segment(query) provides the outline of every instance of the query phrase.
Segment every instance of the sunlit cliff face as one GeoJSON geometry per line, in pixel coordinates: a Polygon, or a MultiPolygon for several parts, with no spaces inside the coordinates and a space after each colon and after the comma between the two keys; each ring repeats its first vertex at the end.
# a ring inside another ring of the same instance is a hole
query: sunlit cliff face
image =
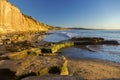
{"type": "Polygon", "coordinates": [[[27,32],[32,31],[44,31],[48,30],[48,27],[44,24],[40,23],[32,18],[33,17],[27,16],[21,13],[19,9],[10,3],[9,4],[8,0],[0,0],[0,32],[2,33],[6,33],[13,32],[24,31],[26,32],[29,31],[27,32]]]}

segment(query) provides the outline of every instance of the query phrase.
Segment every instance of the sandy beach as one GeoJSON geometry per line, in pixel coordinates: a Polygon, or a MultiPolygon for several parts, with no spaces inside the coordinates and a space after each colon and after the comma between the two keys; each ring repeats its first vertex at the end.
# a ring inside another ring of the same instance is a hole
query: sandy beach
{"type": "Polygon", "coordinates": [[[119,75],[120,71],[120,64],[112,62],[100,60],[94,59],[84,59],[82,60],[70,60],[68,66],[70,70],[70,74],[75,76],[79,76],[81,78],[91,80],[91,79],[96,80],[100,79],[101,80],[108,80],[106,79],[110,80],[115,79],[120,79],[120,73],[119,75]]]}

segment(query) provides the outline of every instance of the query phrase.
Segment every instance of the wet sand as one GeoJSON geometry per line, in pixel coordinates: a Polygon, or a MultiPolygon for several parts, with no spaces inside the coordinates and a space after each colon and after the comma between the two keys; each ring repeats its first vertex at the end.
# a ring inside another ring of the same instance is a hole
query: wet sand
{"type": "Polygon", "coordinates": [[[101,79],[99,80],[104,80],[108,79],[111,80],[115,79],[116,80],[116,79],[120,80],[120,64],[118,63],[116,63],[108,61],[101,60],[95,59],[86,59],[76,60],[70,59],[68,65],[68,67],[70,71],[70,75],[77,76],[81,78],[91,80],[91,79],[96,80],[101,79]]]}

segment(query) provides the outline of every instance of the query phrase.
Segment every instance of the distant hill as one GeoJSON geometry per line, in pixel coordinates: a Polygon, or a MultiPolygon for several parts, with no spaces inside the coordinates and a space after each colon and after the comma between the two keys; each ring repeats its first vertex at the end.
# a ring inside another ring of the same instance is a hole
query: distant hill
{"type": "Polygon", "coordinates": [[[80,30],[104,30],[102,29],[98,29],[86,28],[78,28],[74,27],[76,28],[73,27],[71,28],[66,28],[69,29],[80,30]]]}
{"type": "Polygon", "coordinates": [[[67,28],[70,29],[81,30],[90,30],[92,29],[84,28],[67,28]]]}
{"type": "Polygon", "coordinates": [[[7,0],[0,0],[0,33],[4,33],[19,32],[23,32],[38,31],[46,31],[53,28],[54,27],[41,23],[38,21],[34,19],[30,16],[28,16],[24,14],[21,12],[20,11],[18,8],[13,5],[7,0]]]}

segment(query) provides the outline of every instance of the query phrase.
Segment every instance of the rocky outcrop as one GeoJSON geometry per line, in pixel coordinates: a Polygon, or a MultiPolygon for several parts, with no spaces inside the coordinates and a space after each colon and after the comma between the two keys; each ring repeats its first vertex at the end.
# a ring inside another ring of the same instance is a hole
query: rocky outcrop
{"type": "Polygon", "coordinates": [[[51,27],[47,25],[39,22],[35,20],[30,16],[25,15],[21,13],[19,9],[10,3],[9,4],[8,0],[0,0],[0,33],[4,33],[19,32],[28,32],[32,31],[30,32],[37,31],[44,31],[49,30],[47,29],[51,27]]]}
{"type": "MultiPolygon", "coordinates": [[[[67,60],[64,56],[43,56],[45,57],[41,56],[27,56],[27,57],[20,59],[14,60],[10,59],[6,60],[1,60],[0,63],[0,73],[3,73],[1,72],[6,71],[3,69],[7,69],[8,72],[5,74],[3,75],[7,75],[9,71],[10,73],[15,72],[14,74],[18,79],[16,80],[20,80],[25,77],[34,75],[38,76],[37,75],[39,76],[48,75],[52,74],[50,75],[69,75],[67,64],[68,61],[67,60]]],[[[0,75],[1,76],[3,74],[0,74],[0,75]]],[[[14,76],[13,77],[14,79],[14,76]]]]}
{"type": "Polygon", "coordinates": [[[74,37],[69,40],[70,41],[74,42],[74,45],[78,46],[79,45],[104,45],[102,44],[111,45],[120,45],[118,41],[114,40],[105,40],[104,38],[96,37],[74,37]]]}

